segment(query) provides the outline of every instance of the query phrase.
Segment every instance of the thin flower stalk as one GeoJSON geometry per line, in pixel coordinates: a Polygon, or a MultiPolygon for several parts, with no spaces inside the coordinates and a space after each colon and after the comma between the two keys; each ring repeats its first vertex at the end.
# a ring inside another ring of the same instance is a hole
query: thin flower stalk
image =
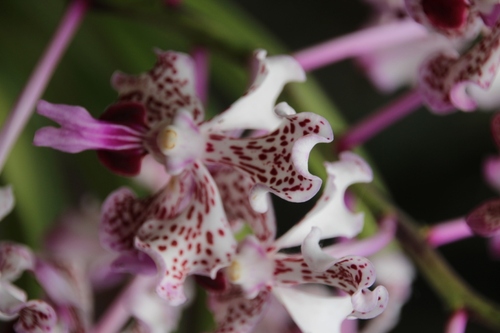
{"type": "Polygon", "coordinates": [[[471,230],[467,224],[464,218],[459,218],[454,220],[443,222],[430,227],[427,233],[427,240],[430,245],[436,247],[457,241],[466,238],[473,236],[473,234],[471,230]]]}
{"type": "Polygon", "coordinates": [[[419,108],[422,102],[421,94],[417,90],[413,90],[404,95],[403,97],[380,109],[351,127],[342,137],[339,141],[337,146],[340,151],[347,150],[366,142],[399,120],[403,118],[419,108]]]}
{"type": "Polygon", "coordinates": [[[301,64],[305,71],[311,71],[350,57],[360,56],[371,52],[392,46],[410,39],[425,36],[427,33],[426,29],[412,21],[406,20],[369,28],[346,35],[297,52],[292,56],[301,64]]]}
{"type": "Polygon", "coordinates": [[[56,67],[81,23],[88,8],[88,0],[74,0],[69,6],[61,21],[51,42],[42,56],[13,108],[12,109],[0,132],[0,171],[2,170],[9,153],[21,132],[34,110],[35,105],[43,93],[56,67]]]}

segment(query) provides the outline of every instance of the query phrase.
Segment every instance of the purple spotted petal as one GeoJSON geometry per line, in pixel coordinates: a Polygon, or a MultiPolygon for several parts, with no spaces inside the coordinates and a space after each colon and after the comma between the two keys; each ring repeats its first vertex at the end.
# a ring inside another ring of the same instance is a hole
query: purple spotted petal
{"type": "Polygon", "coordinates": [[[296,255],[293,256],[289,255],[277,254],[274,259],[275,263],[275,273],[276,285],[281,286],[292,286],[305,283],[317,283],[332,286],[343,290],[351,295],[359,290],[370,287],[375,282],[375,271],[372,264],[366,258],[354,256],[347,256],[338,260],[327,270],[321,273],[312,271],[302,256],[296,255]]]}
{"type": "Polygon", "coordinates": [[[100,231],[101,244],[106,248],[118,252],[134,251],[134,238],[142,224],[148,219],[154,218],[161,219],[171,218],[179,214],[187,205],[193,193],[193,186],[191,175],[187,172],[176,177],[172,177],[167,185],[165,186],[153,196],[145,199],[137,199],[131,190],[125,188],[121,188],[112,193],[103,204],[100,231]]]}
{"type": "Polygon", "coordinates": [[[485,90],[489,88],[495,77],[498,67],[500,59],[500,23],[494,27],[492,32],[461,57],[454,51],[442,52],[432,57],[425,62],[420,69],[419,78],[419,86],[425,102],[431,110],[439,113],[448,112],[456,108],[466,111],[471,111],[476,108],[477,103],[473,97],[467,91],[468,86],[475,85],[485,90]]]}
{"type": "Polygon", "coordinates": [[[273,111],[277,99],[285,84],[289,82],[300,82],[305,81],[306,77],[304,71],[298,62],[290,56],[280,56],[266,57],[266,51],[262,50],[255,51],[256,71],[254,81],[244,96],[239,99],[234,103],[224,112],[209,121],[211,131],[217,132],[238,129],[263,129],[271,131],[277,128],[281,124],[282,120],[273,111]]]}
{"type": "Polygon", "coordinates": [[[248,333],[252,332],[255,326],[260,320],[269,303],[270,294],[270,290],[264,290],[251,300],[244,297],[241,290],[236,286],[234,286],[225,293],[216,294],[214,293],[210,295],[210,307],[215,317],[216,325],[216,330],[212,333],[248,333]]]}
{"type": "Polygon", "coordinates": [[[196,122],[200,122],[203,118],[203,108],[196,95],[194,83],[195,74],[193,61],[188,55],[181,53],[170,51],[165,52],[157,50],[157,61],[154,67],[148,72],[136,76],[128,75],[118,72],[115,73],[112,78],[112,85],[118,92],[120,101],[133,101],[144,105],[146,112],[146,123],[151,128],[155,128],[160,122],[164,125],[170,124],[178,109],[182,108],[191,113],[196,122]]]}
{"type": "Polygon", "coordinates": [[[451,37],[460,37],[467,38],[472,37],[478,33],[481,26],[477,7],[467,0],[405,0],[405,2],[408,14],[417,22],[429,28],[436,30],[445,35],[451,37]]]}
{"type": "Polygon", "coordinates": [[[14,197],[12,192],[12,188],[9,186],[4,187],[0,188],[0,221],[8,214],[10,213],[14,206],[14,197]]]}
{"type": "Polygon", "coordinates": [[[52,333],[57,321],[57,317],[53,308],[45,302],[38,300],[33,300],[28,302],[27,302],[19,313],[19,319],[14,326],[15,331],[19,333],[52,333]]]}
{"type": "Polygon", "coordinates": [[[34,257],[31,251],[26,247],[22,245],[17,244],[10,242],[5,241],[0,243],[0,279],[4,281],[13,281],[20,277],[21,274],[26,270],[32,270],[34,266],[34,257]]]}
{"type": "Polygon", "coordinates": [[[310,113],[302,113],[298,114],[285,103],[280,103],[276,108],[276,112],[282,119],[281,126],[268,135],[257,138],[236,139],[216,134],[208,134],[207,147],[203,159],[209,164],[224,164],[235,168],[249,175],[256,185],[253,189],[251,195],[251,204],[256,211],[264,213],[267,209],[267,197],[263,194],[270,192],[288,201],[297,202],[307,201],[315,195],[321,186],[321,179],[308,173],[308,158],[311,150],[318,142],[329,142],[334,139],[331,127],[323,117],[310,113]]]}
{"type": "Polygon", "coordinates": [[[141,200],[136,198],[135,194],[129,189],[123,187],[110,194],[102,205],[102,215],[99,235],[102,246],[107,249],[118,252],[130,251],[134,249],[133,240],[138,230],[146,218],[144,215],[149,212],[147,209],[152,199],[141,200]]]}
{"type": "Polygon", "coordinates": [[[500,235],[500,199],[495,199],[486,202],[476,208],[467,216],[466,221],[471,230],[476,234],[485,237],[489,237],[496,236],[500,235]]]}
{"type": "Polygon", "coordinates": [[[330,295],[318,295],[305,291],[299,290],[295,288],[274,287],[273,293],[286,308],[295,322],[303,332],[325,333],[340,332],[340,327],[342,323],[353,310],[351,299],[349,296],[338,297],[334,297],[330,295]]]}
{"type": "Polygon", "coordinates": [[[318,227],[322,230],[323,238],[329,238],[341,236],[352,238],[362,230],[364,217],[362,213],[353,213],[346,207],[344,199],[346,189],[352,184],[360,182],[370,182],[373,177],[371,169],[367,163],[360,157],[353,153],[345,152],[340,155],[340,161],[325,164],[327,170],[328,176],[326,187],[323,194],[314,208],[297,224],[293,227],[284,235],[276,241],[277,248],[284,248],[296,246],[301,244],[304,238],[310,231],[312,227],[318,227]]]}
{"type": "Polygon", "coordinates": [[[263,246],[270,245],[274,241],[276,233],[276,224],[272,205],[268,204],[269,209],[264,213],[257,213],[251,206],[249,196],[251,190],[255,184],[249,176],[234,169],[223,167],[212,172],[212,175],[219,189],[226,214],[234,232],[238,230],[242,223],[246,223],[251,228],[253,233],[263,246]]]}
{"type": "MultiPolygon", "coordinates": [[[[51,119],[61,125],[61,128],[45,127],[36,132],[34,140],[34,144],[38,146],[46,146],[66,152],[75,153],[91,149],[120,150],[125,150],[142,149],[141,138],[142,134],[140,130],[123,125],[95,119],[82,107],[59,104],[52,104],[45,101],[40,101],[37,108],[38,113],[51,119]]],[[[141,112],[135,108],[139,105],[135,104],[132,108],[134,112],[141,112]]]]}
{"type": "Polygon", "coordinates": [[[195,191],[192,202],[188,206],[179,216],[169,219],[152,219],[146,222],[140,229],[136,238],[136,247],[151,256],[158,266],[158,293],[173,305],[184,303],[183,283],[187,276],[192,274],[205,275],[215,278],[217,272],[220,268],[228,266],[236,249],[236,245],[226,218],[217,188],[207,169],[200,162],[195,162],[190,170],[195,181],[195,191]]]}

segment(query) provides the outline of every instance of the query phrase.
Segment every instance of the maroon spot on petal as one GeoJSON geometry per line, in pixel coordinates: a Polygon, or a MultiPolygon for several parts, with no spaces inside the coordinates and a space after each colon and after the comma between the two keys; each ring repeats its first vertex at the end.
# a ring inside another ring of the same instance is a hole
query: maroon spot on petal
{"type": "Polygon", "coordinates": [[[142,158],[146,155],[146,151],[141,149],[130,149],[128,150],[119,150],[115,151],[103,150],[97,150],[97,155],[100,162],[106,167],[115,173],[124,176],[134,176],[138,175],[140,171],[142,158]]]}
{"type": "Polygon", "coordinates": [[[212,245],[213,243],[213,234],[209,231],[206,232],[206,237],[208,244],[212,245]]]}
{"type": "Polygon", "coordinates": [[[145,118],[146,114],[146,110],[143,104],[135,102],[118,102],[108,107],[105,111],[99,118],[101,120],[106,121],[117,124],[124,125],[128,127],[142,131],[147,128],[145,118]]]}
{"type": "Polygon", "coordinates": [[[467,16],[469,13],[469,6],[468,1],[462,0],[422,0],[422,8],[431,23],[438,28],[449,29],[460,28],[467,20],[467,16]]]}

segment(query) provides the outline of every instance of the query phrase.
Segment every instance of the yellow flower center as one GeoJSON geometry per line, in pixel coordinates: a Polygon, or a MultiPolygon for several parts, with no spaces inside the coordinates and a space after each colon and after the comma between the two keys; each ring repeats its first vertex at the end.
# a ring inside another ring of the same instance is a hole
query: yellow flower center
{"type": "Polygon", "coordinates": [[[239,262],[235,260],[234,260],[228,268],[228,275],[229,279],[231,282],[235,282],[239,280],[241,276],[241,266],[239,262]]]}

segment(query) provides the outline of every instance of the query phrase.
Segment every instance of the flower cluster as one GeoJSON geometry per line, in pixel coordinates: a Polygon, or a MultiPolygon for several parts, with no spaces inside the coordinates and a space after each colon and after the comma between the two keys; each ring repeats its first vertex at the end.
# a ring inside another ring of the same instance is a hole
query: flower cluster
{"type": "MultiPolygon", "coordinates": [[[[35,320],[27,332],[50,331],[58,327],[63,330],[86,331],[90,329],[92,312],[90,286],[101,287],[119,282],[125,272],[136,276],[118,302],[127,302],[127,316],[135,318],[134,329],[151,332],[175,329],[182,308],[193,296],[190,275],[207,289],[217,325],[215,332],[251,332],[274,296],[283,304],[297,325],[305,332],[338,332],[346,317],[366,319],[380,315],[387,305],[389,295],[383,286],[369,289],[375,282],[375,267],[363,256],[375,253],[391,241],[394,230],[393,223],[385,223],[377,235],[362,241],[352,240],[321,248],[318,242],[335,237],[354,238],[363,228],[363,215],[350,212],[344,201],[347,187],[355,183],[372,181],[372,170],[360,157],[352,153],[343,153],[338,162],[327,163],[328,183],[315,208],[284,235],[276,240],[276,225],[269,192],[292,203],[310,200],[321,188],[321,180],[308,172],[308,155],[316,143],[333,141],[333,134],[329,124],[324,118],[313,113],[297,113],[285,102],[274,105],[284,85],[291,81],[304,81],[305,75],[299,64],[290,56],[267,57],[265,51],[255,52],[253,82],[246,94],[214,118],[205,121],[203,106],[195,92],[195,72],[192,59],[184,53],[157,51],[157,63],[149,72],[135,76],[116,73],[111,80],[119,95],[118,101],[108,107],[99,119],[95,119],[82,107],[52,104],[42,101],[38,104],[38,112],[58,123],[61,127],[44,127],[35,134],[34,144],[72,153],[90,149],[96,150],[99,160],[112,171],[120,175],[135,176],[152,164],[164,168],[155,178],[165,183],[148,198],[137,198],[131,189],[123,187],[110,194],[102,206],[99,219],[92,213],[79,224],[66,222],[50,236],[49,253],[44,259],[36,257],[23,247],[11,245],[16,251],[6,251],[0,258],[9,262],[9,253],[26,254],[25,265],[16,270],[31,269],[49,297],[51,305],[44,303],[47,320],[35,320]],[[327,289],[320,295],[300,287],[308,284],[334,287],[335,293],[327,289]],[[244,226],[251,231],[239,243],[235,237],[244,226]],[[94,245],[97,235],[103,248],[110,252],[105,254],[94,245]],[[164,325],[164,313],[172,313],[170,324],[164,325]],[[146,312],[143,307],[155,307],[161,311],[146,312]],[[283,251],[302,246],[300,253],[283,251]]],[[[118,330],[125,324],[104,322],[97,325],[97,331],[107,331],[111,324],[118,330]]]]}

